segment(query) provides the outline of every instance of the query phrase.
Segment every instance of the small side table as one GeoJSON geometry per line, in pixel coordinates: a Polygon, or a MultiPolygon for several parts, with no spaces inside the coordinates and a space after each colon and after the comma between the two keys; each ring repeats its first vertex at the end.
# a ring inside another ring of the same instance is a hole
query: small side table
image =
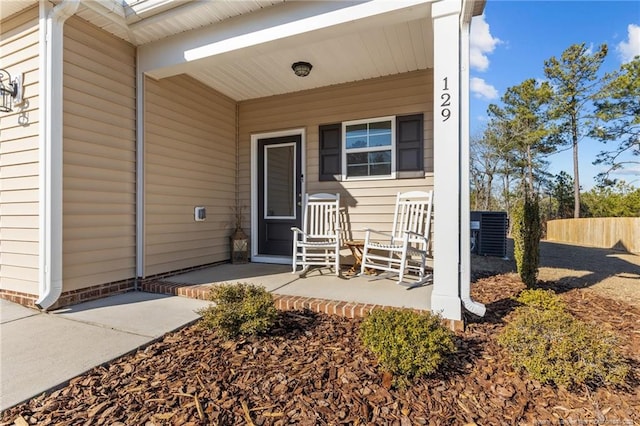
{"type": "Polygon", "coordinates": [[[363,251],[364,245],[364,240],[354,240],[350,241],[346,241],[345,243],[349,249],[350,249],[354,259],[354,263],[352,267],[347,271],[347,274],[352,275],[358,274],[361,268],[363,251]]]}

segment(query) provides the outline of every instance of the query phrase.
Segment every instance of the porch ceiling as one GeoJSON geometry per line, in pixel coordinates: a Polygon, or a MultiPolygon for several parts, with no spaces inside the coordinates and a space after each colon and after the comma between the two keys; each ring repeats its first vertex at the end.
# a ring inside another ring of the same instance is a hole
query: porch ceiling
{"type": "Polygon", "coordinates": [[[142,71],[155,79],[181,74],[187,74],[237,101],[258,98],[430,68],[433,61],[433,41],[430,15],[432,0],[408,0],[290,1],[280,0],[204,1],[128,0],[124,6],[114,7],[120,0],[83,0],[76,15],[139,47],[142,71]],[[314,65],[310,75],[304,78],[296,77],[290,66],[296,61],[306,61],[314,65]],[[145,69],[145,59],[153,51],[164,59],[145,69]],[[201,53],[214,44],[219,51],[201,53]],[[248,40],[245,44],[236,45],[239,39],[248,40]]]}
{"type": "Polygon", "coordinates": [[[140,48],[141,70],[153,78],[161,78],[181,74],[187,74],[233,99],[240,101],[431,68],[433,61],[433,41],[431,18],[431,0],[411,0],[388,3],[379,1],[319,2],[287,2],[203,28],[145,45],[140,48]],[[301,79],[292,72],[291,65],[299,60],[313,64],[310,75],[301,79]]]}
{"type": "Polygon", "coordinates": [[[242,57],[213,58],[199,62],[193,66],[185,66],[184,72],[237,101],[269,96],[424,69],[432,67],[432,52],[430,22],[426,18],[393,24],[360,29],[333,37],[300,37],[298,43],[291,39],[291,46],[275,47],[263,53],[253,53],[250,48],[242,57]],[[297,77],[290,67],[296,61],[305,61],[314,65],[311,72],[306,78],[297,77]]]}

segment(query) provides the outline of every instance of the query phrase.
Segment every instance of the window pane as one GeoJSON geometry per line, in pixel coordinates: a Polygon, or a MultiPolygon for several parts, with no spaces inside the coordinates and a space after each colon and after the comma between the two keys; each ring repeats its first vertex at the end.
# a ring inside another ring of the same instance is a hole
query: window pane
{"type": "Polygon", "coordinates": [[[371,147],[386,146],[390,146],[391,144],[391,135],[389,134],[383,134],[379,135],[373,135],[369,137],[369,146],[371,147]]]}
{"type": "Polygon", "coordinates": [[[370,162],[369,175],[374,176],[391,175],[391,151],[382,151],[380,152],[374,152],[369,154],[369,164],[370,162]]]}
{"type": "Polygon", "coordinates": [[[368,176],[368,166],[366,165],[358,165],[356,166],[348,166],[347,168],[347,172],[349,177],[357,177],[368,176]]]}
{"type": "Polygon", "coordinates": [[[369,133],[372,134],[385,134],[383,133],[390,134],[391,132],[391,121],[380,121],[382,122],[377,122],[369,123],[369,133]]]}
{"type": "Polygon", "coordinates": [[[349,165],[362,164],[367,164],[368,162],[368,153],[364,152],[360,153],[351,153],[347,155],[347,164],[349,165]]]}
{"type": "Polygon", "coordinates": [[[378,152],[373,152],[369,154],[369,163],[390,163],[391,161],[391,151],[376,151],[378,152]]]}
{"type": "Polygon", "coordinates": [[[386,164],[382,164],[372,165],[370,168],[370,176],[379,176],[390,175],[391,173],[391,167],[390,163],[386,164]]]}
{"type": "Polygon", "coordinates": [[[291,217],[295,215],[294,208],[294,170],[295,148],[292,144],[288,146],[274,147],[269,147],[265,150],[266,162],[265,172],[266,186],[266,204],[268,217],[279,216],[291,217]]]}
{"type": "Polygon", "coordinates": [[[376,176],[391,175],[391,151],[376,151],[378,152],[360,153],[352,153],[347,155],[347,176],[351,177],[376,176]]]}
{"type": "Polygon", "coordinates": [[[367,132],[367,125],[366,123],[364,124],[350,125],[346,126],[346,131],[347,137],[361,137],[366,136],[367,132]]]}
{"type": "Polygon", "coordinates": [[[366,136],[362,137],[351,137],[347,136],[346,143],[346,148],[349,149],[358,148],[362,148],[367,147],[367,140],[366,136]]]}

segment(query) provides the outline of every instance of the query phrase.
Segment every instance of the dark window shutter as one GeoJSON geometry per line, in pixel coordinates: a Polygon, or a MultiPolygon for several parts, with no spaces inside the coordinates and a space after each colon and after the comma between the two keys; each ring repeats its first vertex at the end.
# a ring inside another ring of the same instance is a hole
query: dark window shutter
{"type": "Polygon", "coordinates": [[[397,171],[423,171],[424,151],[423,134],[423,114],[415,114],[417,115],[398,116],[396,120],[396,167],[397,171]]]}
{"type": "Polygon", "coordinates": [[[342,155],[341,148],[341,123],[325,125],[319,127],[319,181],[332,181],[337,180],[336,177],[342,175],[341,164],[342,155]]]}

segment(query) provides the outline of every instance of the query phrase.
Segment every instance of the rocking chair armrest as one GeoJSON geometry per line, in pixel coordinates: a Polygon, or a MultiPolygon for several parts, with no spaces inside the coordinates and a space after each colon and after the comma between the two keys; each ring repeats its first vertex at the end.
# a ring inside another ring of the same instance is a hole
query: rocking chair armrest
{"type": "MultiPolygon", "coordinates": [[[[310,235],[299,228],[297,227],[291,227],[291,231],[298,235],[302,235],[303,239],[308,237],[310,235]]],[[[327,237],[335,237],[336,241],[340,241],[340,233],[341,229],[340,228],[336,228],[334,234],[336,235],[327,235],[327,237]]],[[[295,235],[294,234],[294,237],[295,239],[295,235]]]]}

